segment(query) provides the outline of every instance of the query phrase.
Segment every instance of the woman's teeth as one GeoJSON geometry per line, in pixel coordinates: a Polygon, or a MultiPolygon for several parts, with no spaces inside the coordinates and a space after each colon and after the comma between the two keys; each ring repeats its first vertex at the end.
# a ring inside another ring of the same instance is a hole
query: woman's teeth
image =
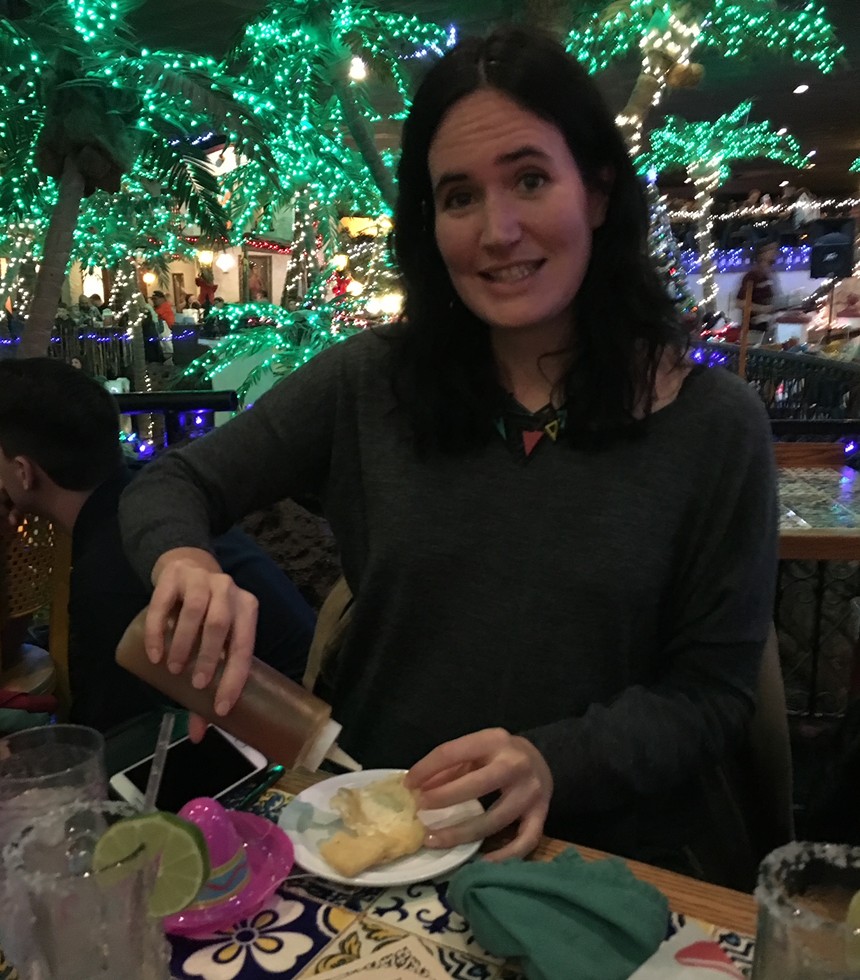
{"type": "Polygon", "coordinates": [[[515,282],[523,279],[534,273],[538,268],[540,263],[536,262],[515,265],[504,268],[486,272],[483,275],[491,281],[509,283],[515,282]]]}

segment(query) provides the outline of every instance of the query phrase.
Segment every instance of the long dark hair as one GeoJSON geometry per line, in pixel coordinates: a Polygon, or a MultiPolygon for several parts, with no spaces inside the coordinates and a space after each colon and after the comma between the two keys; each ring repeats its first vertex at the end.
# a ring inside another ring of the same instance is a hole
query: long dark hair
{"type": "Polygon", "coordinates": [[[487,325],[462,305],[455,292],[435,240],[433,195],[428,166],[429,147],[444,116],[456,102],[479,89],[493,88],[561,130],[586,186],[609,193],[605,221],[594,233],[591,260],[574,304],[575,337],[569,368],[562,381],[567,411],[566,440],[577,446],[600,446],[633,429],[637,411],[648,413],[657,368],[665,349],[684,349],[683,330],[647,252],[648,215],[643,189],[609,109],[585,72],[550,37],[517,28],[502,28],[485,39],[465,39],[430,70],[420,86],[403,130],[393,248],[405,282],[404,325],[395,335],[394,384],[397,400],[406,412],[420,447],[454,451],[476,447],[491,439],[502,396],[495,372],[487,325]]]}

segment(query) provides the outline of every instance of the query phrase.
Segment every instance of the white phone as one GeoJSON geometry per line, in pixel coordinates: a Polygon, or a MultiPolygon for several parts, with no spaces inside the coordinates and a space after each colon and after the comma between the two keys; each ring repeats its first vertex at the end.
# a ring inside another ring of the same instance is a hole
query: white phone
{"type": "MultiPolygon", "coordinates": [[[[263,754],[216,727],[210,726],[201,742],[195,745],[187,736],[171,743],[167,752],[164,770],[155,805],[157,809],[177,813],[189,800],[199,797],[221,798],[268,767],[268,761],[263,754]]],[[[110,778],[110,787],[120,798],[138,806],[142,805],[153,758],[152,754],[139,762],[117,773],[110,778]]]]}

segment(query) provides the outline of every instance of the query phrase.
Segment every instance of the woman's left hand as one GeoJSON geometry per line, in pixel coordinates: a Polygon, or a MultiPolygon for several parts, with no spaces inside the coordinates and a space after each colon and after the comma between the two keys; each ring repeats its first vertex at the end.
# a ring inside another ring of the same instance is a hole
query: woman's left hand
{"type": "Polygon", "coordinates": [[[451,806],[498,792],[500,796],[486,812],[449,827],[431,831],[426,842],[428,847],[445,848],[488,837],[513,824],[518,825],[514,839],[497,850],[483,856],[494,861],[511,857],[524,857],[536,847],[541,837],[553,789],[552,775],[541,753],[525,738],[513,735],[501,728],[491,728],[472,733],[438,746],[412,767],[406,777],[405,784],[420,793],[419,804],[424,810],[451,806]]]}

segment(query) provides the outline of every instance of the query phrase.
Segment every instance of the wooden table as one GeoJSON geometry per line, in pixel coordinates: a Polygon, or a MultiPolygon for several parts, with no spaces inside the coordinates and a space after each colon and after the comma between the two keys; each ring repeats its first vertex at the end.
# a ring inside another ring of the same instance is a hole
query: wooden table
{"type": "MultiPolygon", "coordinates": [[[[627,861],[628,865],[636,877],[657,887],[667,898],[672,910],[748,935],[756,935],[756,908],[753,896],[703,882],[678,874],[635,861],[627,861]]],[[[276,784],[276,788],[288,793],[295,794],[326,777],[321,773],[312,774],[301,771],[290,771],[276,784]]],[[[568,848],[575,845],[545,836],[531,856],[532,860],[549,861],[568,848]]],[[[594,849],[577,846],[577,850],[587,860],[596,860],[610,855],[594,849]]]]}

